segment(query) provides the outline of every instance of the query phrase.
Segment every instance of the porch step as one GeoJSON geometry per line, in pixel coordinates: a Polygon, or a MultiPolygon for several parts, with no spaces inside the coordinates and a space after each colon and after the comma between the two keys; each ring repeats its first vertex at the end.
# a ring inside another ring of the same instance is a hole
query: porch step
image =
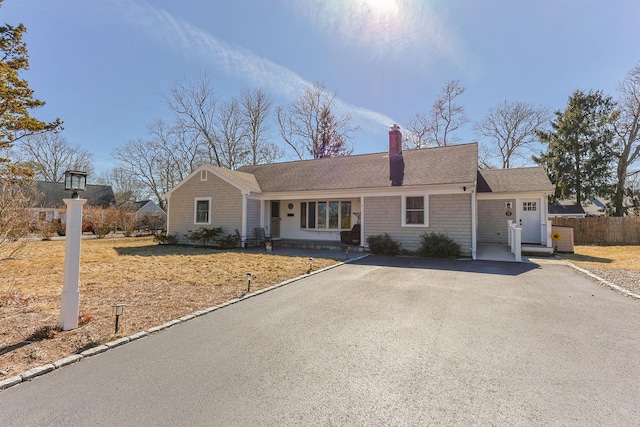
{"type": "Polygon", "coordinates": [[[524,243],[521,247],[522,255],[543,256],[550,256],[554,254],[554,249],[545,246],[537,245],[524,245],[524,243]]]}

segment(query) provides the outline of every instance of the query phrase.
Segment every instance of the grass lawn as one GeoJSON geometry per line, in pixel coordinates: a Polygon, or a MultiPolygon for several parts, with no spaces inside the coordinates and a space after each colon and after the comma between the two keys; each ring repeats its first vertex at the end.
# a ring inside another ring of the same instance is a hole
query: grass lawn
{"type": "MultiPolygon", "coordinates": [[[[57,331],[63,278],[65,241],[30,241],[26,250],[14,259],[0,261],[0,380],[19,374],[33,367],[49,363],[81,350],[153,327],[199,310],[219,304],[244,294],[247,289],[247,272],[254,272],[250,290],[255,291],[306,273],[309,267],[308,257],[289,257],[272,254],[226,251],[180,246],[159,246],[150,237],[83,240],[81,254],[80,287],[80,326],[75,330],[63,332],[57,331]],[[115,303],[126,303],[124,314],[120,319],[120,334],[115,335],[111,306],[115,303]]],[[[314,258],[313,267],[318,269],[337,263],[332,259],[314,258]]]]}
{"type": "Polygon", "coordinates": [[[561,254],[563,258],[567,259],[578,266],[586,269],[593,268],[631,270],[640,271],[640,246],[575,246],[575,254],[561,254]]]}

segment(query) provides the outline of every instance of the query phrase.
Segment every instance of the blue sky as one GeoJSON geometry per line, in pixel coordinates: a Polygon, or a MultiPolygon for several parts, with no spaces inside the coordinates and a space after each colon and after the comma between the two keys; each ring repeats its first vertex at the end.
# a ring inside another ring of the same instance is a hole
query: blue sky
{"type": "MultiPolygon", "coordinates": [[[[307,84],[323,82],[328,90],[337,92],[341,110],[349,112],[361,129],[355,141],[355,153],[386,151],[389,125],[406,123],[417,111],[428,111],[446,81],[458,78],[466,91],[459,99],[471,121],[482,119],[489,108],[505,100],[531,102],[555,110],[564,108],[569,95],[576,89],[600,89],[614,96],[617,84],[640,59],[640,28],[637,24],[640,2],[633,0],[539,0],[535,2],[504,0],[248,0],[221,1],[185,0],[5,0],[0,11],[1,22],[26,24],[31,68],[25,75],[38,98],[48,102],[35,116],[47,121],[60,116],[65,124],[64,136],[72,143],[81,145],[93,153],[98,173],[112,168],[111,152],[130,140],[146,137],[146,125],[157,118],[172,119],[162,94],[183,78],[191,79],[206,69],[220,98],[228,99],[246,88],[261,87],[271,94],[276,105],[286,105],[299,95],[307,84]]],[[[465,141],[476,141],[469,123],[458,135],[465,141]]],[[[275,126],[271,127],[273,141],[280,142],[275,126]]]]}

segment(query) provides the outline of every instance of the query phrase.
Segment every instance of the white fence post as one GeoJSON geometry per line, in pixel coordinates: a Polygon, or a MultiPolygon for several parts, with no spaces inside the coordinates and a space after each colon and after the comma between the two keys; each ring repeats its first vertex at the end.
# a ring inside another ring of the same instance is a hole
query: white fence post
{"type": "Polygon", "coordinates": [[[518,262],[522,262],[521,249],[521,233],[522,229],[517,227],[515,227],[515,260],[518,262]]]}

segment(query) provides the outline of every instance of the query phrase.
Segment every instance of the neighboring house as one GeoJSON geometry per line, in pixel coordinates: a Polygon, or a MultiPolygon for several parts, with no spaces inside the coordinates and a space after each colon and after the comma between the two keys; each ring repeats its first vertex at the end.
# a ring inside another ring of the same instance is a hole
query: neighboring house
{"type": "Polygon", "coordinates": [[[416,250],[420,244],[420,235],[426,232],[444,233],[460,244],[463,255],[475,257],[478,240],[507,242],[508,219],[524,222],[528,243],[548,244],[546,197],[553,192],[553,188],[542,168],[494,170],[478,171],[478,144],[474,143],[402,151],[402,136],[398,126],[394,125],[389,133],[389,152],[249,166],[234,171],[204,164],[166,194],[168,205],[168,234],[175,234],[179,242],[188,243],[183,234],[201,227],[221,226],[227,235],[238,229],[243,239],[251,237],[255,228],[262,227],[274,239],[286,239],[340,241],[340,232],[352,229],[355,224],[360,224],[360,245],[366,247],[366,237],[386,233],[408,250],[416,250]]]}
{"type": "Polygon", "coordinates": [[[548,209],[548,213],[550,218],[560,217],[569,218],[584,218],[587,214],[582,206],[574,204],[566,204],[560,201],[553,205],[549,205],[548,209]]]}
{"type": "Polygon", "coordinates": [[[141,218],[147,215],[157,216],[166,219],[166,212],[159,206],[154,202],[150,200],[144,200],[146,201],[141,201],[124,203],[120,208],[130,211],[135,212],[137,218],[141,218]]]}
{"type": "Polygon", "coordinates": [[[142,220],[147,216],[151,216],[159,218],[162,222],[166,224],[167,216],[166,212],[159,206],[154,202],[150,200],[144,200],[146,201],[141,201],[125,203],[120,208],[133,212],[135,212],[136,218],[138,222],[142,220]]]}
{"type": "MultiPolygon", "coordinates": [[[[66,207],[62,199],[71,198],[71,192],[65,189],[65,183],[37,181],[36,186],[39,198],[34,202],[34,208],[30,209],[30,213],[34,221],[43,221],[50,222],[61,217],[60,208],[64,211],[66,207]]],[[[107,207],[111,206],[115,206],[115,197],[111,186],[107,185],[86,185],[86,191],[79,192],[81,198],[87,199],[85,206],[107,207]]]]}

